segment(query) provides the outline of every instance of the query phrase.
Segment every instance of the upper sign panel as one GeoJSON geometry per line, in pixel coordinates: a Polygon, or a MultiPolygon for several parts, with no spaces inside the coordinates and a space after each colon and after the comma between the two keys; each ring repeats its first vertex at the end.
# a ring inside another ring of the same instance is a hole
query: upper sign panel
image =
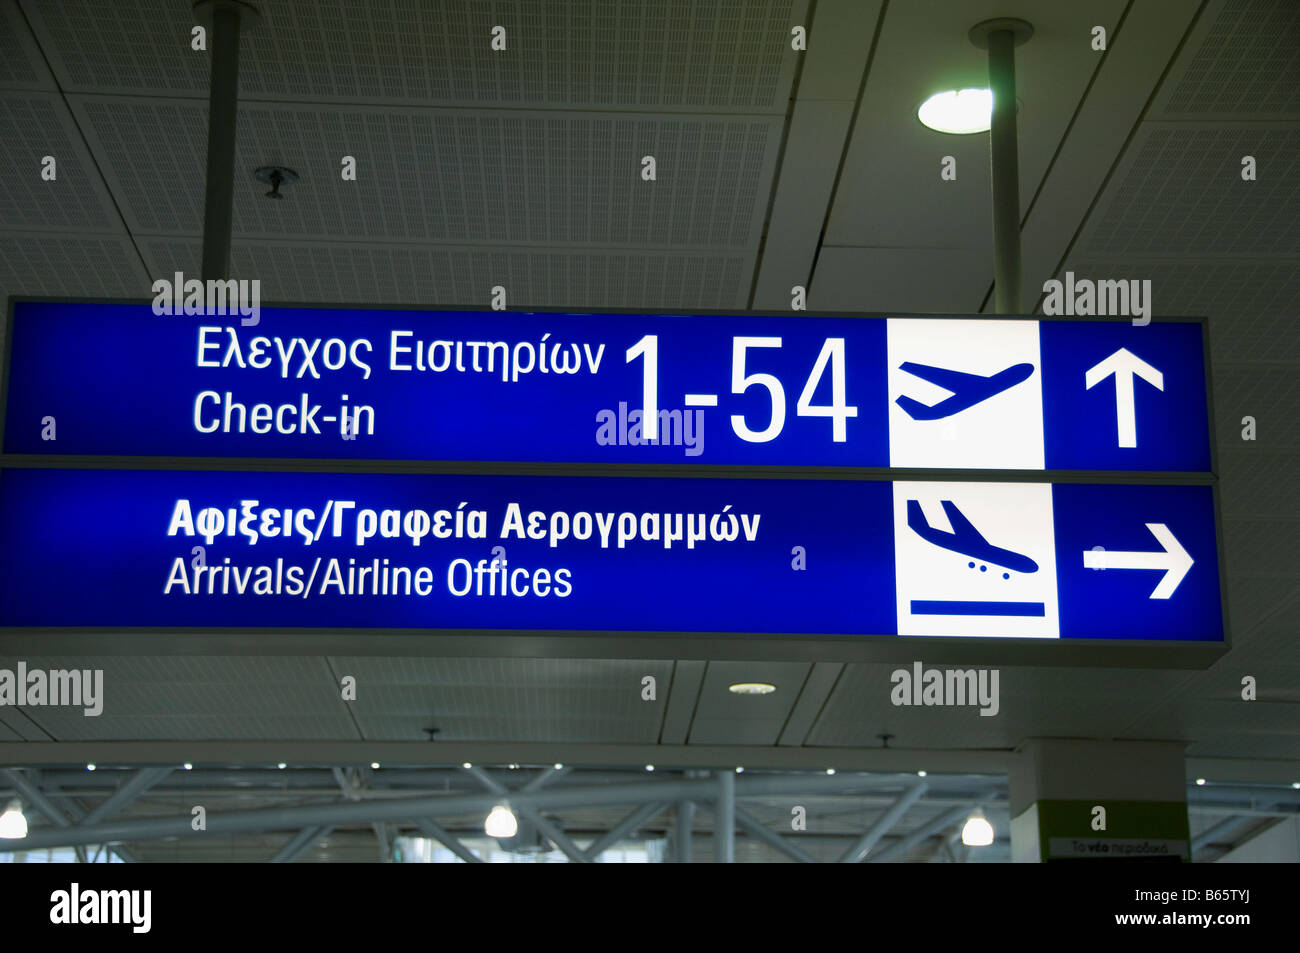
{"type": "Polygon", "coordinates": [[[5,453],[288,458],[959,469],[1209,471],[1210,459],[1203,334],[1200,322],[1131,323],[944,318],[823,318],[800,316],[692,316],[262,308],[257,316],[155,315],[150,305],[14,303],[3,443],[5,453]]]}

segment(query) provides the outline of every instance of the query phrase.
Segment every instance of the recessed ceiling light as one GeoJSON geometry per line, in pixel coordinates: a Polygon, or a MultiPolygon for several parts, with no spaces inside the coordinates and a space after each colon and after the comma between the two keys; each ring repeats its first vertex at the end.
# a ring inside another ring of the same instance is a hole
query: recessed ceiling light
{"type": "Polygon", "coordinates": [[[969,88],[960,90],[949,90],[932,95],[918,108],[917,115],[921,123],[931,129],[942,133],[963,135],[984,132],[990,130],[993,101],[992,92],[986,88],[969,88]]]}
{"type": "Polygon", "coordinates": [[[742,682],[733,684],[729,686],[729,691],[736,694],[745,695],[763,695],[773,693],[776,689],[775,685],[769,683],[755,682],[742,682]]]}

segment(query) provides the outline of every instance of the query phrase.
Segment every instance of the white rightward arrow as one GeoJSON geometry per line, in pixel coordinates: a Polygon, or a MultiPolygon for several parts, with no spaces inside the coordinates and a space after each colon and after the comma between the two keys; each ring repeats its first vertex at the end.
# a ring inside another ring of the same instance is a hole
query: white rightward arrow
{"type": "Polygon", "coordinates": [[[1138,376],[1158,389],[1163,391],[1163,373],[1124,348],[1121,348],[1085,372],[1086,389],[1090,389],[1113,374],[1115,378],[1118,432],[1118,446],[1122,448],[1133,448],[1137,447],[1136,430],[1136,416],[1134,396],[1134,375],[1138,376]]]}
{"type": "Polygon", "coordinates": [[[1165,570],[1165,574],[1149,598],[1156,599],[1169,599],[1195,562],[1165,524],[1145,523],[1147,527],[1163,548],[1161,552],[1121,552],[1099,549],[1083,551],[1084,567],[1096,569],[1152,569],[1165,570]]]}

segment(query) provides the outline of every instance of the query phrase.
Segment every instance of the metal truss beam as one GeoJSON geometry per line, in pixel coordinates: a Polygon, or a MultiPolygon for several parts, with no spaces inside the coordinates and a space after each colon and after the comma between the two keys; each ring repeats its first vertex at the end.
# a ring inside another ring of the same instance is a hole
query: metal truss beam
{"type": "Polygon", "coordinates": [[[633,833],[647,821],[661,812],[668,806],[666,801],[648,803],[634,811],[596,840],[584,851],[588,861],[595,862],[604,851],[609,849],[621,839],[633,833]]]}
{"type": "Polygon", "coordinates": [[[868,858],[868,863],[881,863],[889,861],[896,857],[904,855],[914,847],[927,840],[932,836],[945,830],[968,815],[972,808],[971,803],[950,810],[897,841],[893,843],[873,857],[868,858]]]}
{"type": "Polygon", "coordinates": [[[467,863],[483,863],[484,861],[472,852],[454,835],[430,818],[426,817],[415,818],[414,823],[427,837],[440,843],[463,861],[467,863]]]}
{"type": "Polygon", "coordinates": [[[806,863],[815,863],[817,859],[793,842],[790,837],[777,834],[769,829],[759,820],[739,805],[734,806],[735,821],[744,829],[763,842],[799,862],[806,863]]]}
{"type": "Polygon", "coordinates": [[[115,792],[93,809],[79,822],[79,826],[88,826],[115,815],[130,805],[142,794],[172,773],[173,768],[169,766],[143,768],[139,770],[121,785],[115,792]]]}
{"type": "Polygon", "coordinates": [[[302,829],[270,859],[269,863],[291,863],[322,837],[326,835],[332,828],[325,825],[321,825],[302,829]]]}
{"type": "Polygon", "coordinates": [[[928,784],[921,782],[915,784],[901,795],[898,799],[839,859],[839,863],[855,863],[860,861],[893,827],[898,821],[928,790],[928,784]]]}

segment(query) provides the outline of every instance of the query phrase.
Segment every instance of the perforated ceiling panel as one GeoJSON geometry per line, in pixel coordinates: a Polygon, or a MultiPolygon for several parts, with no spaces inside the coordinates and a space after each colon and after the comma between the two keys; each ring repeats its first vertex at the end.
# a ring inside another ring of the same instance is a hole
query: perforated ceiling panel
{"type": "Polygon", "coordinates": [[[1265,571],[1270,575],[1293,575],[1300,583],[1300,547],[1295,547],[1295,535],[1300,526],[1295,522],[1271,520],[1255,520],[1229,524],[1225,533],[1225,554],[1229,565],[1239,572],[1265,571]]]}
{"type": "Polygon", "coordinates": [[[11,88],[51,88],[53,84],[50,80],[48,71],[40,61],[39,55],[16,3],[11,0],[0,1],[0,89],[11,88]]]}
{"type": "MultiPolygon", "coordinates": [[[[891,673],[899,667],[910,671],[910,665],[860,664],[847,665],[806,743],[811,746],[849,746],[880,747],[882,734],[891,734],[891,748],[1015,748],[1027,735],[1038,734],[1048,737],[1119,737],[1130,716],[1128,705],[1116,705],[1117,699],[1157,696],[1185,679],[1184,673],[1070,668],[1053,669],[1000,666],[999,683],[1000,707],[997,716],[980,716],[978,706],[893,706],[891,673]]],[[[944,660],[922,652],[925,667],[943,667],[944,660]]],[[[1150,737],[1140,733],[1129,737],[1150,737]]]]}
{"type": "MultiPolygon", "coordinates": [[[[1277,591],[1277,596],[1263,606],[1261,616],[1243,637],[1246,651],[1218,664],[1228,684],[1236,687],[1239,694],[1243,669],[1238,666],[1244,662],[1273,674],[1266,698],[1283,698],[1300,703],[1300,641],[1295,637],[1300,628],[1300,581],[1293,577],[1274,577],[1250,581],[1261,591],[1277,591]]],[[[1300,716],[1292,724],[1293,733],[1297,734],[1297,755],[1300,755],[1300,716]]]]}
{"type": "MultiPolygon", "coordinates": [[[[357,735],[333,677],[322,658],[109,657],[25,658],[29,671],[77,667],[103,670],[103,711],[98,716],[86,717],[83,708],[50,706],[23,709],[30,718],[60,741],[237,738],[355,739],[357,735]]],[[[0,667],[15,669],[18,659],[1,658],[0,667]]]]}
{"type": "Polygon", "coordinates": [[[354,675],[365,688],[350,708],[367,739],[398,740],[426,740],[425,728],[438,727],[437,741],[499,740],[650,744],[657,740],[664,702],[645,702],[641,697],[642,677],[652,674],[667,693],[672,663],[662,661],[524,660],[504,659],[340,658],[331,660],[335,672],[354,675]]]}
{"type": "MultiPolygon", "coordinates": [[[[1263,630],[1272,625],[1287,611],[1285,607],[1292,602],[1300,603],[1300,589],[1295,580],[1287,578],[1237,575],[1230,579],[1228,590],[1228,600],[1234,637],[1247,639],[1254,643],[1256,629],[1263,630]]],[[[1300,652],[1300,640],[1292,639],[1293,651],[1300,652]]]]}
{"type": "MultiPolygon", "coordinates": [[[[630,251],[626,253],[549,252],[518,249],[288,243],[286,242],[234,243],[232,250],[232,274],[262,280],[262,302],[400,304],[415,308],[460,305],[486,307],[493,287],[505,286],[509,311],[535,307],[583,309],[613,308],[675,310],[743,308],[753,264],[744,256],[630,251]]],[[[142,240],[141,247],[154,275],[197,272],[201,258],[198,241],[142,240]]]]}
{"type": "MultiPolygon", "coordinates": [[[[418,4],[401,0],[277,0],[260,4],[263,20],[243,37],[240,68],[240,100],[403,101],[425,104],[543,105],[549,107],[784,112],[798,54],[790,49],[790,28],[803,18],[807,0],[680,0],[646,3],[635,0],[434,0],[418,4]],[[490,45],[494,26],[504,26],[506,49],[495,52],[490,45]]],[[[190,51],[190,4],[164,0],[123,0],[109,19],[96,14],[102,0],[28,0],[34,25],[66,89],[207,96],[207,54],[190,51]]]]}
{"type": "MultiPolygon", "coordinates": [[[[725,248],[756,247],[780,135],[778,119],[637,118],[579,115],[373,110],[283,106],[240,110],[234,234],[364,240],[623,245],[725,248]],[[252,178],[256,167],[284,163],[302,176],[279,203],[263,199],[267,188],[252,178]],[[346,154],[357,160],[356,181],[343,181],[341,161],[346,154]],[[656,180],[643,181],[641,159],[648,154],[657,160],[656,180]]],[[[183,101],[157,103],[96,98],[82,99],[76,107],[104,158],[105,171],[134,230],[147,235],[200,233],[207,106],[183,101]]]]}
{"type": "Polygon", "coordinates": [[[1222,0],[1213,4],[1195,37],[1195,52],[1179,75],[1172,76],[1156,105],[1153,114],[1177,118],[1218,115],[1294,117],[1300,113],[1300,5],[1293,0],[1222,0]]]}
{"type": "Polygon", "coordinates": [[[1214,371],[1214,383],[1219,445],[1234,451],[1249,453],[1263,441],[1266,448],[1274,451],[1288,449],[1297,452],[1297,463],[1300,464],[1300,414],[1284,412],[1286,408],[1300,408],[1300,367],[1283,364],[1230,364],[1217,366],[1214,371]],[[1255,441],[1242,440],[1242,418],[1247,415],[1255,417],[1255,441]],[[1266,429],[1262,437],[1258,431],[1262,420],[1266,429]]]}
{"type": "MultiPolygon", "coordinates": [[[[1287,518],[1300,520],[1300,494],[1296,494],[1294,481],[1297,473],[1297,453],[1292,450],[1271,450],[1266,447],[1257,451],[1226,453],[1221,455],[1219,468],[1222,504],[1225,516],[1257,516],[1263,519],[1287,518]]],[[[1241,567],[1230,565],[1230,572],[1240,571],[1241,567]]]]}
{"type": "Polygon", "coordinates": [[[98,297],[142,297],[147,294],[148,284],[140,260],[128,240],[109,238],[83,238],[71,235],[24,235],[0,233],[0,296],[27,295],[98,297]]]}
{"type": "Polygon", "coordinates": [[[1213,358],[1217,361],[1300,361],[1300,335],[1294,334],[1296,315],[1300,314],[1300,268],[1294,260],[1157,260],[1087,256],[1072,258],[1056,277],[1059,281],[1069,269],[1077,278],[1151,279],[1155,314],[1165,316],[1207,316],[1207,331],[1213,358]]]}
{"type": "Polygon", "coordinates": [[[1175,254],[1195,256],[1238,255],[1276,256],[1300,254],[1300,230],[1296,226],[1300,203],[1295,183],[1300,176],[1300,129],[1239,123],[1172,124],[1146,123],[1136,136],[1115,176],[1119,188],[1112,187],[1091,218],[1080,248],[1082,255],[1162,256],[1175,254]],[[1242,156],[1256,157],[1257,180],[1242,180],[1242,156]]]}
{"type": "Polygon", "coordinates": [[[0,97],[0,170],[0,230],[44,230],[89,233],[122,232],[120,221],[113,215],[93,165],[65,124],[66,111],[55,95],[9,92],[0,97]],[[54,180],[47,180],[42,176],[46,156],[54,157],[54,180]]]}

